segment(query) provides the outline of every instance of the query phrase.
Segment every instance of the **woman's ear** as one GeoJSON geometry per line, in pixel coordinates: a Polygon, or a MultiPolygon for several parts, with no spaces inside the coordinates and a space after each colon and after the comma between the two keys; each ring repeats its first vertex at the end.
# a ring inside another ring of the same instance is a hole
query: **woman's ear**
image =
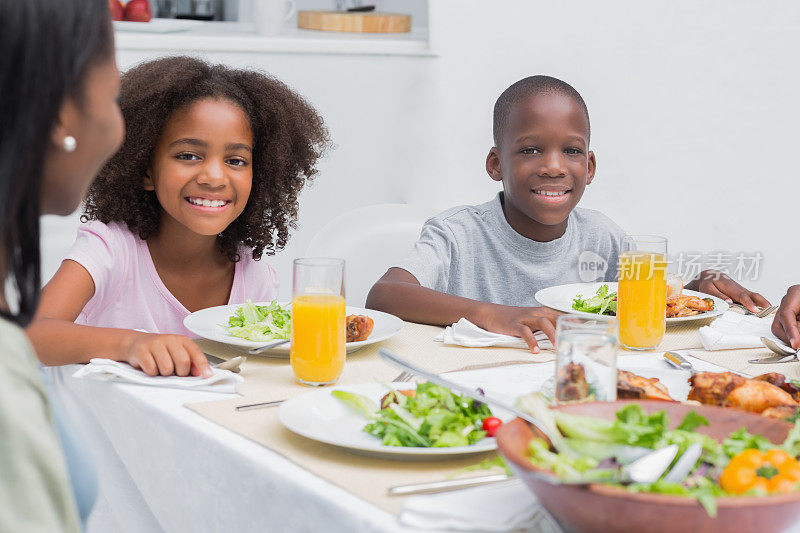
{"type": "Polygon", "coordinates": [[[588,156],[588,168],[587,179],[586,183],[587,185],[591,184],[595,175],[596,167],[596,159],[595,155],[593,151],[589,151],[588,156]]]}
{"type": "Polygon", "coordinates": [[[496,147],[492,147],[489,152],[486,159],[486,171],[493,180],[498,182],[502,181],[502,174],[500,166],[500,158],[499,149],[496,147]]]}
{"type": "Polygon", "coordinates": [[[51,131],[50,138],[51,145],[58,150],[65,151],[65,139],[75,135],[75,121],[77,118],[77,112],[74,103],[71,98],[66,98],[60,109],[54,126],[51,131]]]}
{"type": "Polygon", "coordinates": [[[155,185],[151,175],[151,171],[149,169],[145,174],[142,183],[143,189],[147,191],[155,191],[155,185]]]}

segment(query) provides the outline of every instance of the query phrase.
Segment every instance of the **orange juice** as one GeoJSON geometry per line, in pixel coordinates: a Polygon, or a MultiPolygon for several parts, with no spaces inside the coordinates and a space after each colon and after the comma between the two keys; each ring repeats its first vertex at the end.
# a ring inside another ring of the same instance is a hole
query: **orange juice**
{"type": "Polygon", "coordinates": [[[333,383],[341,374],[345,360],[345,298],[339,295],[329,294],[306,294],[294,296],[292,306],[292,325],[290,357],[292,368],[297,379],[304,383],[316,385],[333,383]]]}
{"type": "Polygon", "coordinates": [[[619,341],[625,348],[644,350],[656,348],[663,337],[666,327],[666,254],[637,251],[620,253],[619,260],[619,279],[617,316],[619,321],[619,341]]]}

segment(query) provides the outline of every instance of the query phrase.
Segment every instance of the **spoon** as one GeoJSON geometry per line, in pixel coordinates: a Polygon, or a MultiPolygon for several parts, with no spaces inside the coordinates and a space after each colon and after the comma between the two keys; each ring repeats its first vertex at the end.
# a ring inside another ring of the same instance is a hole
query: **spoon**
{"type": "Polygon", "coordinates": [[[748,362],[752,364],[771,364],[792,362],[798,359],[798,352],[782,343],[767,337],[759,337],[763,344],[773,352],[782,357],[777,359],[771,358],[766,358],[749,360],[748,362]]]}
{"type": "Polygon", "coordinates": [[[760,339],[765,346],[775,353],[779,355],[796,355],[797,351],[786,345],[781,342],[772,339],[767,337],[760,337],[760,339]]]}
{"type": "Polygon", "coordinates": [[[246,357],[242,356],[237,356],[227,360],[218,357],[210,354],[205,354],[207,359],[213,368],[217,368],[230,371],[235,373],[239,373],[241,369],[241,365],[246,361],[246,357]]]}
{"type": "MultiPolygon", "coordinates": [[[[548,437],[555,448],[559,449],[559,442],[563,447],[563,440],[557,429],[551,428],[542,421],[510,404],[498,399],[488,397],[481,392],[456,383],[429,371],[420,368],[396,354],[385,348],[379,348],[379,354],[383,359],[401,368],[426,379],[430,382],[476,400],[493,405],[503,410],[508,411],[531,424],[548,437]]],[[[648,483],[655,482],[661,476],[671,463],[680,448],[674,444],[650,452],[625,466],[622,471],[622,478],[614,481],[623,482],[648,483]]],[[[539,472],[529,471],[530,474],[537,476],[550,483],[559,484],[585,485],[593,481],[585,480],[567,480],[539,472]]]]}

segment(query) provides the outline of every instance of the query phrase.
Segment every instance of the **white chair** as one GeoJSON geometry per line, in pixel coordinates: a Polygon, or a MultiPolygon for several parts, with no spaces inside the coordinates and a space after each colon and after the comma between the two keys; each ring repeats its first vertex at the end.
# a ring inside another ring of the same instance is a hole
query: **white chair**
{"type": "Polygon", "coordinates": [[[405,204],[379,204],[355,209],[338,216],[329,222],[312,238],[305,254],[309,257],[336,257],[346,259],[346,297],[348,305],[363,307],[368,293],[373,284],[398,260],[410,251],[418,238],[424,222],[440,210],[431,207],[405,204]]]}

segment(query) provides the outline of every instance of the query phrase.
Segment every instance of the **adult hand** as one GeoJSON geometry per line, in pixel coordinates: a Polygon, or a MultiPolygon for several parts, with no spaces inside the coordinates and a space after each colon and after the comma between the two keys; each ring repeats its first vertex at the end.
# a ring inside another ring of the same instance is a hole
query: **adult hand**
{"type": "Polygon", "coordinates": [[[768,301],[761,295],[750,291],[722,272],[715,270],[706,270],[701,272],[699,277],[686,287],[696,290],[722,299],[730,303],[735,302],[740,304],[747,308],[750,312],[756,313],[761,309],[770,305],[768,301]]]}
{"type": "Polygon", "coordinates": [[[195,376],[210,377],[212,373],[205,355],[196,344],[185,336],[161,334],[138,333],[133,338],[126,351],[124,360],[135,368],[140,369],[150,376],[160,375],[165,376],[175,375],[180,376],[195,376]]]}
{"type": "Polygon", "coordinates": [[[800,330],[798,326],[798,320],[800,317],[800,285],[794,285],[789,288],[786,295],[782,299],[771,327],[772,333],[796,350],[800,348],[800,330]]]}
{"type": "Polygon", "coordinates": [[[516,307],[496,305],[492,304],[488,309],[480,327],[492,332],[506,334],[522,338],[528,345],[531,353],[539,353],[540,349],[534,335],[534,331],[542,331],[555,347],[555,328],[556,320],[562,313],[546,307],[516,307]]]}

